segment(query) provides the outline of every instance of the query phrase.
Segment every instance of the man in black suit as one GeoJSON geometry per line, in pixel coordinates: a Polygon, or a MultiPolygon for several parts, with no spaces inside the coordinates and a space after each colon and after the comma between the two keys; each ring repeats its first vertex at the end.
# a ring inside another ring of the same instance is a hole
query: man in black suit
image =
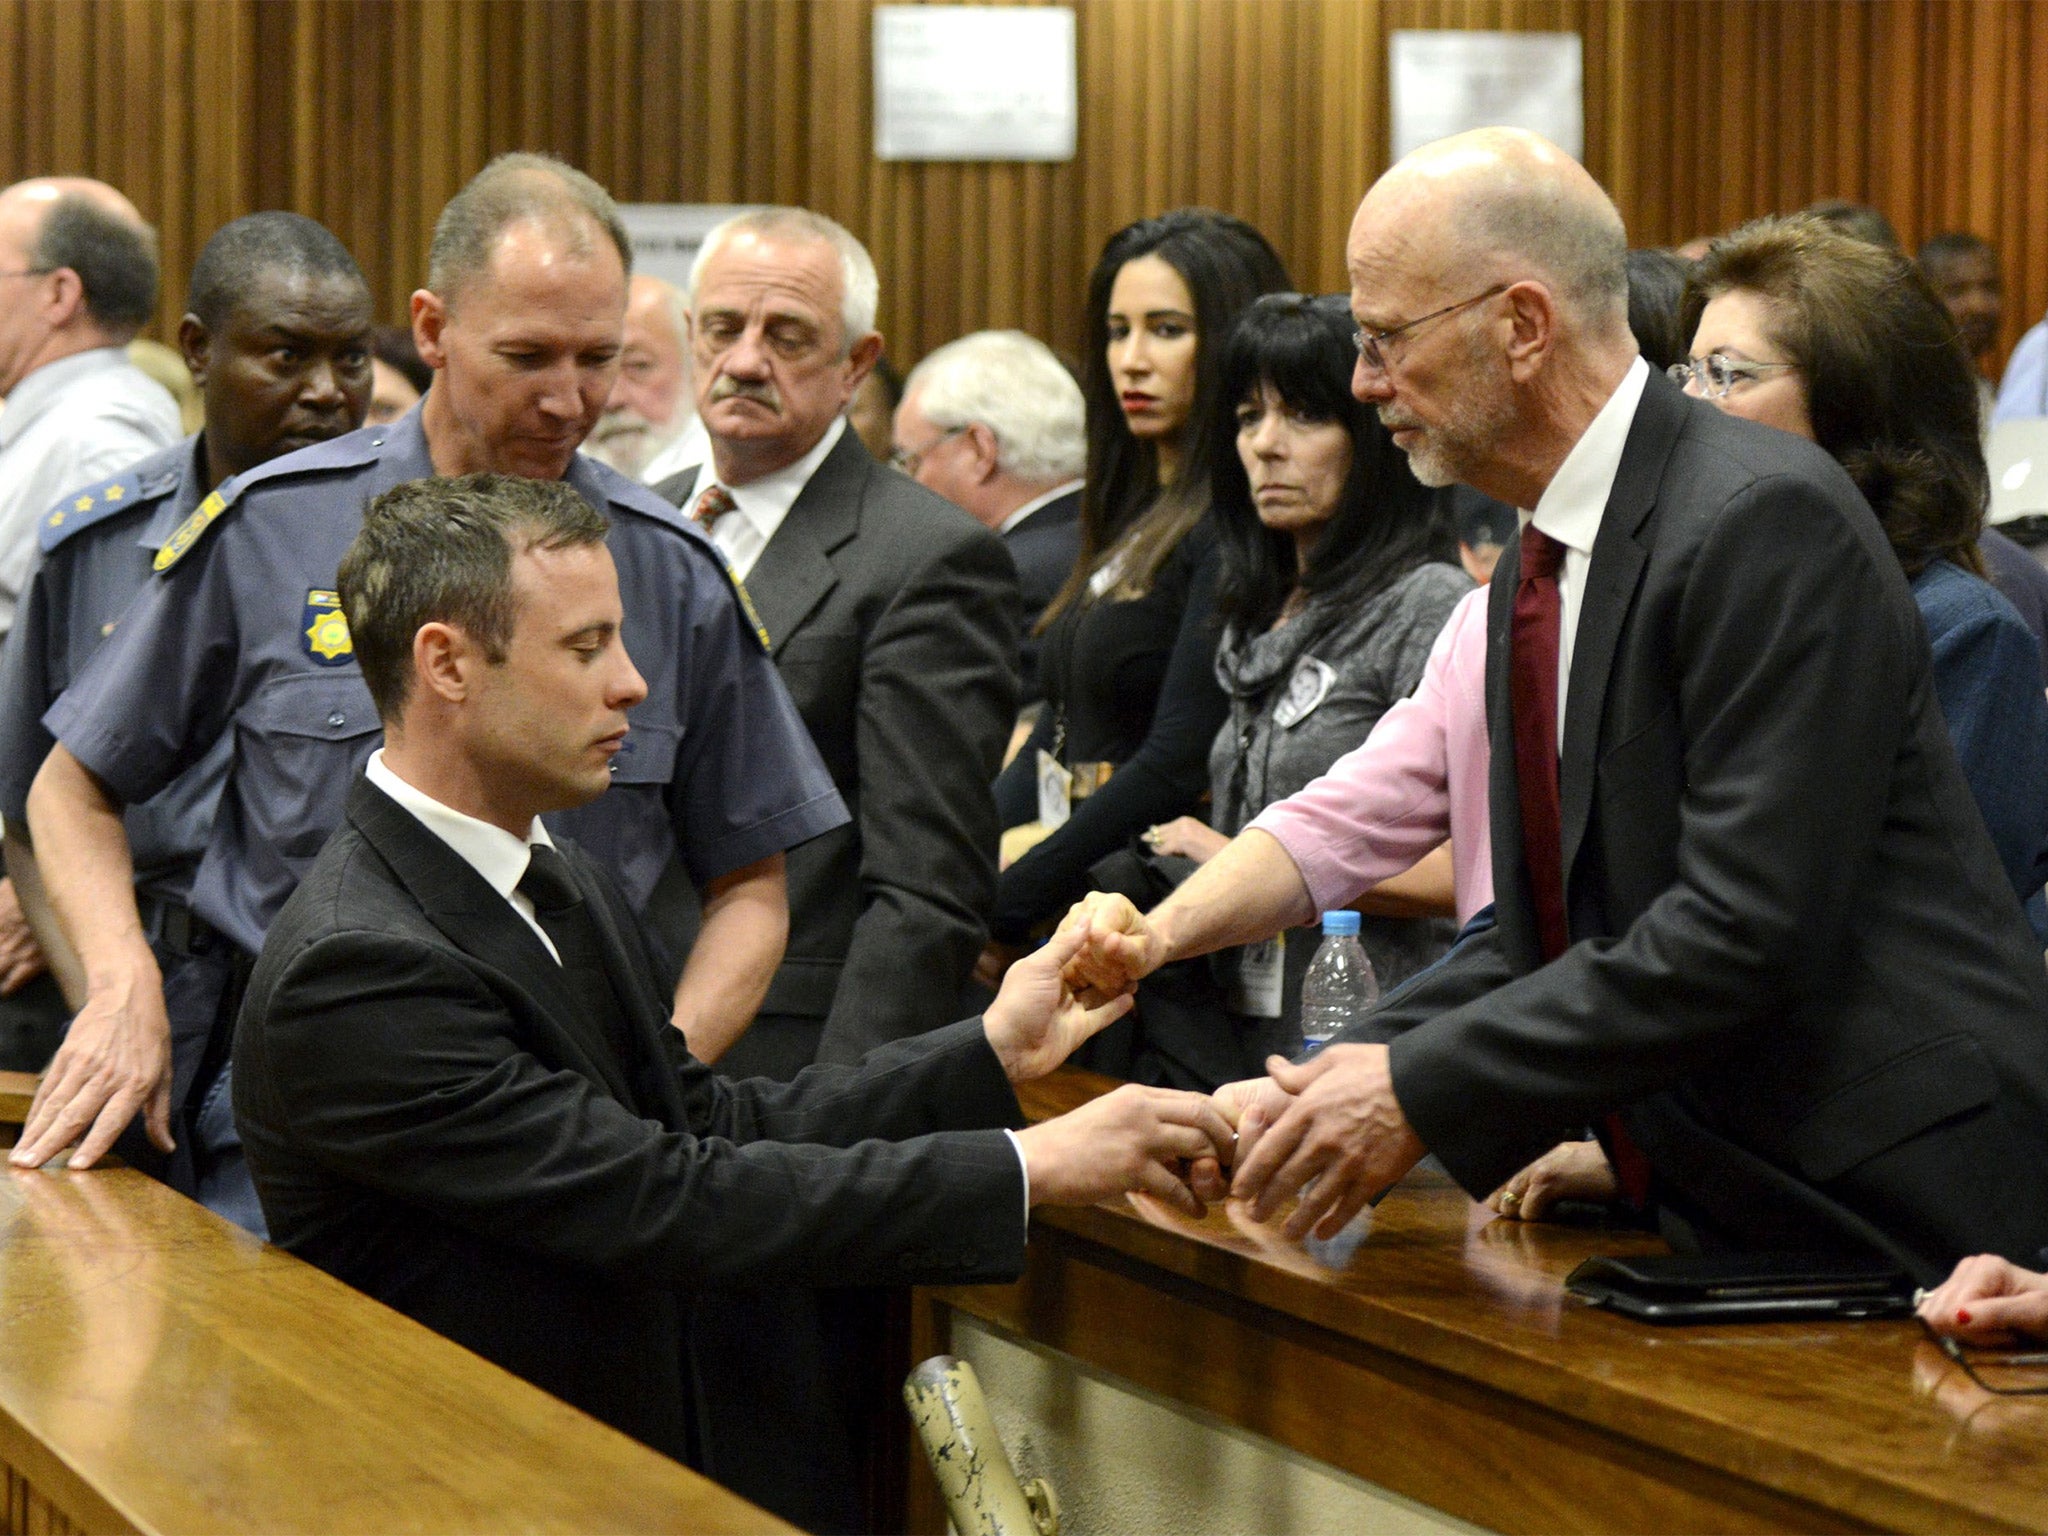
{"type": "Polygon", "coordinates": [[[340,598],[386,737],[351,796],[346,819],[271,927],[236,1030],[235,1109],[271,1232],[277,1243],[671,1456],[704,1459],[682,1319],[691,1288],[720,1281],[967,1281],[1009,1278],[1021,1267],[1027,1202],[1091,1202],[1139,1187],[1196,1210],[1174,1161],[1227,1140],[1230,1131],[1203,1099],[1147,1091],[1022,1131],[1010,1083],[1042,1074],[1121,1009],[1083,1010],[1042,963],[977,1019],[882,1049],[854,1067],[819,1068],[793,1084],[724,1081],[689,1056],[627,898],[595,861],[549,838],[538,817],[601,795],[645,685],[619,640],[623,617],[605,518],[561,482],[476,476],[408,482],[376,498],[340,571],[340,598]]]}
{"type": "Polygon", "coordinates": [[[1078,554],[1080,495],[1086,455],[1084,400],[1075,378],[1044,344],[1020,331],[983,331],[935,349],[912,370],[893,420],[893,463],[924,486],[954,502],[1003,539],[1017,567],[1025,610],[1019,662],[1025,704],[1039,701],[1038,641],[1032,633],[1041,614],[1068,579],[1078,554]]]}
{"type": "Polygon", "coordinates": [[[655,487],[707,529],[751,594],[778,668],[855,821],[792,852],[788,867],[790,930],[786,953],[753,1025],[740,1038],[691,1038],[693,1051],[734,1073],[789,1077],[812,1061],[851,1063],[873,1048],[944,1024],[985,939],[999,830],[990,787],[1015,716],[1017,595],[1014,567],[999,541],[953,507],[874,462],[842,413],[880,354],[874,268],[860,242],[834,222],[802,209],[768,209],[739,216],[708,234],[691,274],[691,341],[699,411],[712,443],[712,460],[655,487]]]}
{"type": "MultiPolygon", "coordinates": [[[[1648,372],[1626,330],[1623,225],[1581,167],[1532,134],[1493,129],[1429,146],[1388,172],[1360,205],[1348,252],[1362,356],[1356,380],[1427,483],[1465,482],[1529,512],[1492,585],[1487,684],[1498,927],[1476,935],[1316,1058],[1224,1094],[1242,1113],[1235,1188],[1263,1217],[1315,1178],[1289,1229],[1333,1231],[1430,1151],[1476,1196],[1485,1196],[1574,1126],[1594,1125],[1630,1199],[1654,1209],[1677,1240],[1742,1247],[1887,1253],[1930,1283],[1966,1252],[2032,1259],[2048,1236],[2048,983],[1958,767],[1932,691],[1926,633],[1875,518],[1835,462],[1806,442],[1727,417],[1648,372]]],[[[1211,862],[1184,906],[1211,943],[1217,905],[1285,890],[1290,875],[1253,839],[1211,862]]],[[[1144,921],[1097,911],[1101,931],[1078,967],[1102,983],[1172,947],[1144,921]]]]}

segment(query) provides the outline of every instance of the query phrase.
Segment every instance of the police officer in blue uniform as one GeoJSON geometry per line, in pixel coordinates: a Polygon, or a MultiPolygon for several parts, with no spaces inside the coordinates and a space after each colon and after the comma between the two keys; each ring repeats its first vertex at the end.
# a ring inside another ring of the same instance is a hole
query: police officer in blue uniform
{"type": "MultiPolygon", "coordinates": [[[[413,296],[415,332],[437,379],[408,417],[267,462],[206,500],[155,556],[156,573],[101,651],[45,718],[57,743],[29,795],[29,816],[59,913],[98,984],[46,1077],[12,1160],[34,1166],[83,1137],[71,1166],[89,1166],[138,1110],[159,1142],[169,1139],[163,1036],[137,936],[104,912],[124,891],[112,807],[148,798],[230,737],[234,756],[192,894],[193,912],[232,943],[237,970],[212,1018],[212,1053],[221,1053],[240,988],[270,922],[341,818],[347,790],[381,736],[332,587],[369,499],[406,479],[484,471],[563,479],[608,515],[626,614],[625,642],[650,686],[607,794],[559,822],[644,905],[673,857],[704,894],[705,928],[678,985],[677,1009],[756,1009],[787,932],[781,852],[846,821],[846,812],[777,676],[749,607],[714,548],[660,497],[574,451],[602,411],[618,359],[630,248],[608,196],[585,176],[540,156],[496,160],[445,208],[436,230],[428,287],[413,296]]],[[[226,1103],[225,1074],[208,1061],[199,1072],[198,1159],[219,1185],[246,1179],[232,1131],[207,1112],[226,1103]]]]}
{"type": "MultiPolygon", "coordinates": [[[[38,530],[42,559],[0,660],[0,813],[5,815],[7,865],[23,891],[24,907],[74,1006],[85,998],[84,979],[46,902],[24,822],[27,790],[54,742],[41,718],[109,635],[150,574],[156,552],[222,483],[282,453],[359,428],[369,399],[372,304],[364,276],[344,245],[323,226],[293,213],[265,212],[234,221],[212,236],[194,266],[179,342],[206,404],[206,430],[108,480],[67,494],[45,515],[38,530]]],[[[207,984],[205,965],[191,971],[187,963],[220,947],[188,906],[193,877],[207,842],[230,743],[223,739],[184,775],[125,813],[139,916],[169,993],[207,984]]],[[[164,1166],[140,1136],[123,1143],[123,1156],[196,1193],[188,1157],[164,1166]]],[[[198,1068],[200,1039],[175,1048],[174,1106],[198,1068]]],[[[189,1017],[204,1003],[170,1010],[189,1017]]]]}

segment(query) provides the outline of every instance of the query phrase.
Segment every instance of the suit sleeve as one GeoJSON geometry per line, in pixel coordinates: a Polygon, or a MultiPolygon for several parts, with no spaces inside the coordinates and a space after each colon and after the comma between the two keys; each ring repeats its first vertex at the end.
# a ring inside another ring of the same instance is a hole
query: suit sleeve
{"type": "Polygon", "coordinates": [[[851,1063],[881,1043],[931,1030],[955,1018],[957,999],[986,937],[985,919],[995,889],[998,828],[992,788],[1016,713],[1017,590],[1014,564],[999,540],[979,529],[963,527],[908,577],[868,633],[862,656],[856,724],[862,900],[817,1058],[821,1063],[851,1063]]]}
{"type": "Polygon", "coordinates": [[[293,1145],[339,1178],[431,1212],[463,1230],[552,1260],[639,1282],[698,1286],[722,1283],[898,1283],[918,1279],[1009,1278],[1021,1265],[1024,1235],[1020,1160],[1000,1129],[927,1135],[904,1141],[852,1140],[881,1121],[901,1129],[945,1090],[940,1080],[973,1059],[964,1033],[928,1050],[769,1095],[695,1085],[690,1130],[671,1130],[638,1115],[577,1072],[552,1067],[526,1049],[504,999],[457,955],[401,936],[351,931],[319,938],[293,955],[238,1031],[238,1059],[255,1057],[239,1075],[237,1117],[290,1126],[293,1145]],[[759,1139],[776,1132],[834,1134],[848,1146],[759,1139]],[[891,1108],[862,1110],[869,1094],[891,1108]]]}
{"type": "MultiPolygon", "coordinates": [[[[1889,776],[1907,728],[1906,689],[1927,670],[1924,642],[1889,555],[1852,529],[1852,513],[1809,484],[1782,475],[1758,481],[1717,512],[1677,605],[1672,707],[1635,737],[1612,747],[1595,771],[1619,789],[1643,763],[1642,794],[1666,793],[1654,759],[1682,750],[1674,878],[1622,934],[1578,942],[1555,960],[1401,1032],[1391,1046],[1394,1091],[1416,1132],[1468,1191],[1491,1190],[1568,1128],[1663,1089],[1704,1068],[1806,987],[1824,985],[1827,961],[1849,949],[1841,937],[1856,912],[1857,850],[1874,847],[1886,812],[1889,776]]],[[[1520,866],[1512,861],[1500,883],[1512,889],[1520,866]]]]}

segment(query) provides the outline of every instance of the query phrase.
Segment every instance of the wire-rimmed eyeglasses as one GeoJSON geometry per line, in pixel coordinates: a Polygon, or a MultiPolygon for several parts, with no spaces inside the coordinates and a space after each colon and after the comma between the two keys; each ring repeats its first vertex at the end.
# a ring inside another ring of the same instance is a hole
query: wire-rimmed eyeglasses
{"type": "Polygon", "coordinates": [[[1684,389],[1698,385],[1698,393],[1706,399],[1717,400],[1726,397],[1737,383],[1758,378],[1773,372],[1798,369],[1798,364],[1762,362],[1731,358],[1716,351],[1703,357],[1669,365],[1667,375],[1684,389]]]}
{"type": "Polygon", "coordinates": [[[1468,307],[1505,292],[1512,284],[1499,283],[1465,300],[1454,303],[1398,325],[1382,329],[1373,329],[1361,325],[1355,332],[1354,341],[1359,354],[1367,366],[1378,372],[1386,372],[1392,365],[1393,359],[1389,352],[1389,345],[1400,337],[1431,321],[1468,307]]]}
{"type": "Polygon", "coordinates": [[[914,478],[926,457],[946,442],[969,430],[971,423],[964,423],[946,429],[925,446],[914,451],[899,446],[893,449],[889,457],[890,464],[906,475],[914,478]]]}

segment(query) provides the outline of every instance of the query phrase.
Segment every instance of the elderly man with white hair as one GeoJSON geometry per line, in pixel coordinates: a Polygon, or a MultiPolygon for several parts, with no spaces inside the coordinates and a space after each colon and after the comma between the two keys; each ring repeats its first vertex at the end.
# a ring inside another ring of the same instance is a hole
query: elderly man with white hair
{"type": "MultiPolygon", "coordinates": [[[[879,285],[868,253],[844,227],[807,209],[779,208],[742,213],[709,234],[690,277],[691,341],[698,409],[711,441],[711,460],[656,487],[707,531],[752,595],[767,646],[854,820],[789,852],[787,949],[757,1019],[739,1040],[691,1038],[692,1050],[737,1076],[791,1077],[814,1061],[851,1064],[875,1047],[949,1024],[981,945],[995,886],[998,821],[991,788],[1016,712],[1017,583],[1003,542],[955,506],[875,461],[843,416],[883,346],[875,325],[879,285]]],[[[705,1424],[711,1474],[809,1530],[857,1527],[863,1425],[895,1387],[852,1372],[882,1320],[856,1302],[820,1307],[812,1293],[707,1297],[698,1309],[694,1346],[722,1386],[705,1424]],[[772,1365],[760,1353],[769,1339],[784,1341],[772,1365]]]]}
{"type": "Polygon", "coordinates": [[[686,296],[673,284],[653,274],[637,273],[630,278],[618,372],[604,410],[583,451],[630,477],[652,485],[705,461],[710,446],[695,408],[687,343],[688,311],[686,296]]]}
{"type": "Polygon", "coordinates": [[[1002,537],[1017,566],[1025,613],[1020,673],[1026,703],[1037,700],[1037,642],[1031,635],[1039,616],[1064,584],[1078,554],[1080,493],[1086,452],[1083,396],[1073,376],[1044,344],[1021,331],[976,332],[936,349],[911,372],[893,421],[893,463],[921,484],[954,502],[1002,537]]]}
{"type": "MultiPolygon", "coordinates": [[[[1241,1134],[1234,1188],[1263,1219],[1300,1194],[1288,1228],[1331,1235],[1428,1152],[1505,1215],[1520,1215],[1529,1162],[1578,1127],[1595,1127],[1622,1195],[1681,1244],[1887,1257],[1929,1285],[1967,1252],[2032,1263],[2048,1236],[2048,1066],[2039,1045],[2048,978],[1945,734],[1924,627],[1877,519],[1835,460],[1803,439],[1719,412],[1644,366],[1627,327],[1624,226],[1612,203],[1582,167],[1538,136],[1496,128],[1426,146],[1391,169],[1361,202],[1346,249],[1360,350],[1353,392],[1375,407],[1425,483],[1462,482],[1525,510],[1491,588],[1487,687],[1497,919],[1307,1062],[1222,1090],[1241,1134]]],[[[1080,971],[1107,990],[1173,956],[1239,941],[1247,913],[1304,905],[1302,875],[1270,836],[1251,831],[1206,865],[1171,932],[1096,897],[1080,971]]]]}

